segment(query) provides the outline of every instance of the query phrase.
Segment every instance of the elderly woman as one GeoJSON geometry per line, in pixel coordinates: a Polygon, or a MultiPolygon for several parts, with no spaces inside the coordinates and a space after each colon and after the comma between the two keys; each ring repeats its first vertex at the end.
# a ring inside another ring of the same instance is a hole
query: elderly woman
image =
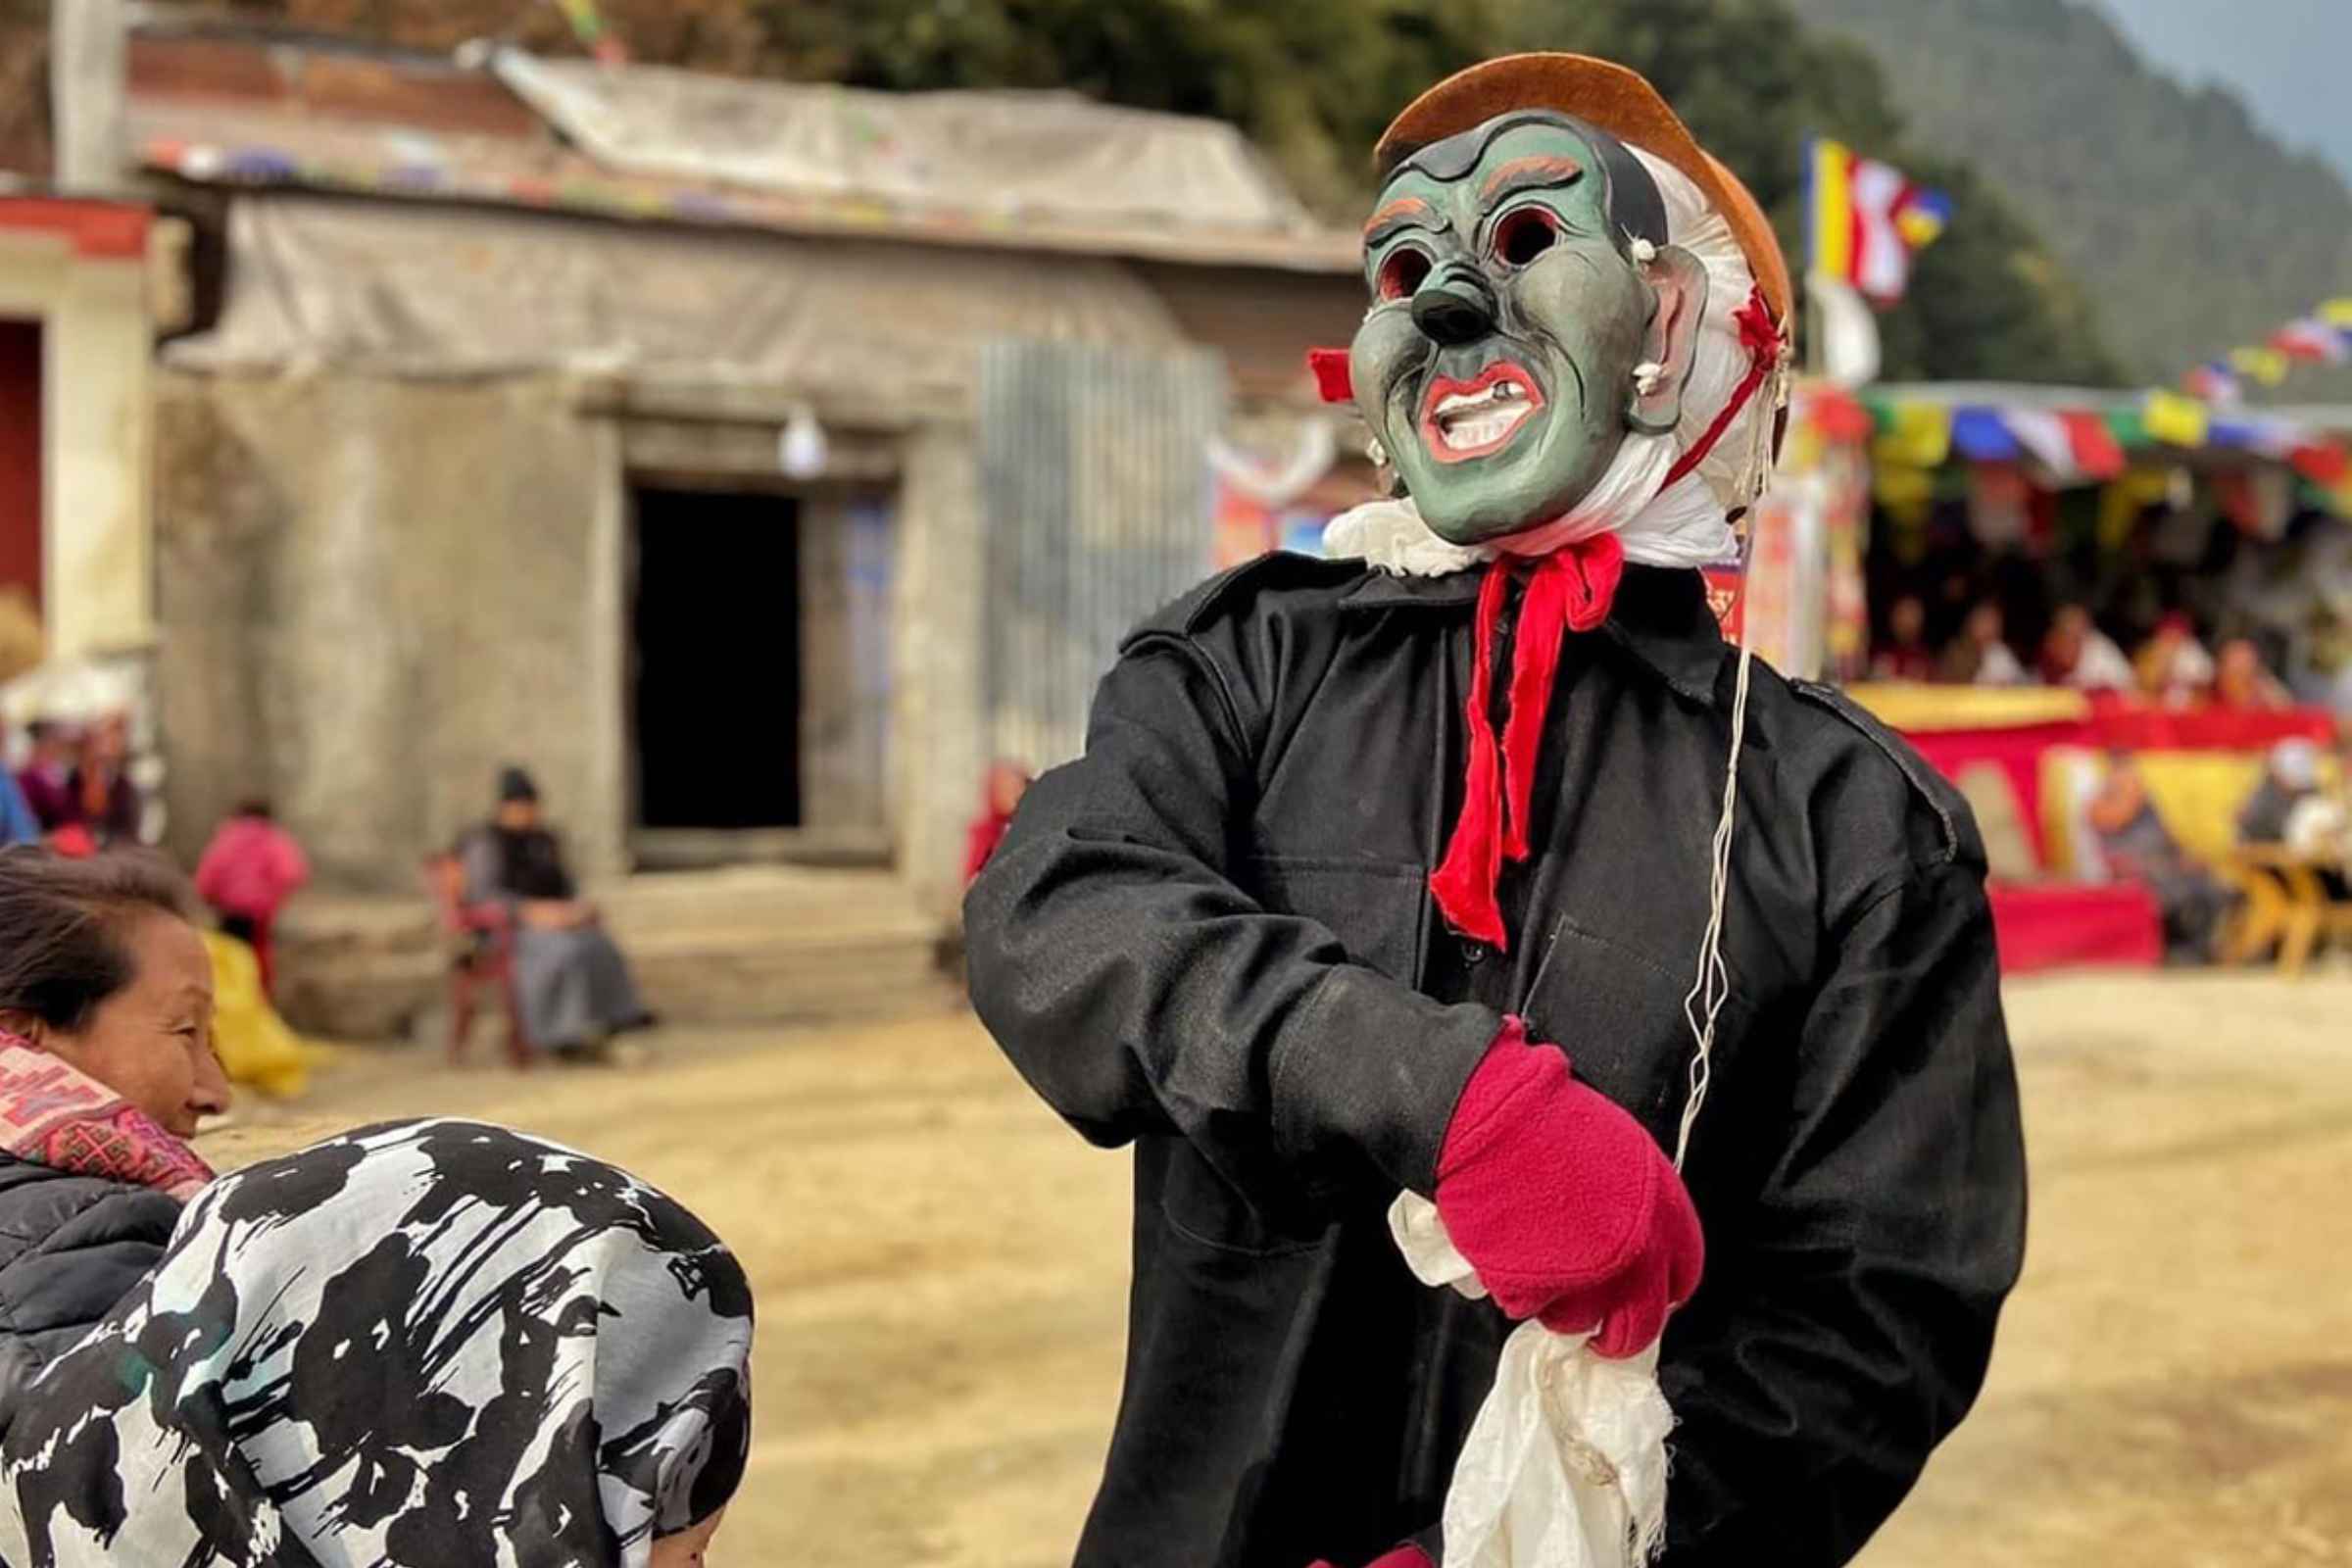
{"type": "Polygon", "coordinates": [[[641,1002],[625,960],[591,904],[582,901],[564,860],[559,838],[543,824],[538,787],[526,771],[511,766],[500,775],[498,808],[491,820],[466,835],[459,847],[468,904],[502,908],[514,944],[515,986],[525,1035],[536,1048],[573,1057],[600,1052],[612,1036],[650,1026],[655,1019],[641,1002]]]}
{"type": "Polygon", "coordinates": [[[264,1562],[294,1568],[504,1561],[523,1567],[679,1568],[698,1562],[741,1476],[748,1444],[752,1303],[742,1270],[716,1238],[674,1201],[610,1166],[496,1127],[446,1119],[367,1128],[217,1181],[183,1140],[229,1093],[210,1051],[212,974],[173,875],[155,861],[112,856],[81,862],[17,850],[0,860],[0,1560],[25,1568],[124,1563],[264,1562]]]}

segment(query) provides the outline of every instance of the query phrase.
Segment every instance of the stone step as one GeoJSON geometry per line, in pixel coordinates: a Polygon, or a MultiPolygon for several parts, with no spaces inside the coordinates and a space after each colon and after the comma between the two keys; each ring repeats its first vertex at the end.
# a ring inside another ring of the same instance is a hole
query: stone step
{"type": "MultiPolygon", "coordinates": [[[[633,877],[588,890],[634,970],[649,1005],[666,1019],[684,1024],[759,1024],[868,1020],[938,1011],[958,1004],[962,990],[941,970],[939,923],[923,915],[890,875],[870,870],[763,866],[633,877]]],[[[291,909],[279,932],[280,1005],[296,1027],[330,1038],[360,1040],[409,1035],[442,1007],[447,988],[447,953],[422,899],[310,899],[291,909]]]]}

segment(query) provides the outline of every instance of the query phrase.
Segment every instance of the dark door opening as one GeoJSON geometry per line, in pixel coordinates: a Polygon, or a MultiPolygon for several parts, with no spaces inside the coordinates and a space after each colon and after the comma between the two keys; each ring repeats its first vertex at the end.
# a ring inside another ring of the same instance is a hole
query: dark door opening
{"type": "Polygon", "coordinates": [[[43,590],[43,330],[37,322],[0,319],[0,586],[21,588],[35,609],[40,607],[43,590]]]}
{"type": "Polygon", "coordinates": [[[745,830],[798,827],[802,823],[800,516],[796,499],[774,494],[645,488],[634,491],[636,563],[633,614],[635,754],[640,826],[651,829],[745,830]]]}

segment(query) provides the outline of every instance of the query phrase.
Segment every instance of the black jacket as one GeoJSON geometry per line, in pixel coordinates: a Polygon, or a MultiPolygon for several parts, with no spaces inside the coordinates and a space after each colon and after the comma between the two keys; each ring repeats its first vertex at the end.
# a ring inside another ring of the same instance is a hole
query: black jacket
{"type": "MultiPolygon", "coordinates": [[[[1426,1195],[1455,1097],[1510,1010],[1671,1146],[1693,1047],[1683,1004],[1697,970],[1735,673],[1694,573],[1629,568],[1609,623],[1564,649],[1537,781],[1532,861],[1504,873],[1507,956],[1453,938],[1424,889],[1459,801],[1476,574],[1418,581],[1277,555],[1213,580],[1134,633],[1098,692],[1085,758],[1039,779],[965,906],[974,1004],[1037,1092],[1093,1142],[1136,1145],[1132,1300],[1125,1388],[1105,1475],[1077,1556],[1089,1568],[1302,1568],[1318,1555],[1354,1565],[1432,1526],[1508,1326],[1494,1307],[1422,1287],[1405,1272],[1383,1216],[1399,1187],[1426,1195]]],[[[1669,1327],[1660,1376],[1676,1414],[1669,1564],[1843,1563],[1898,1502],[1976,1395],[2024,1240],[2024,1159],[1977,833],[1962,800],[1897,740],[1832,692],[1756,666],[1749,702],[1723,947],[1734,986],[1686,1176],[1708,1233],[1706,1281],[1669,1327]]]]}
{"type": "Polygon", "coordinates": [[[20,1392],[46,1364],[106,1315],[161,1259],[182,1208],[176,1200],[158,1190],[98,1177],[74,1175],[0,1153],[0,1433],[11,1423],[20,1392]]]}

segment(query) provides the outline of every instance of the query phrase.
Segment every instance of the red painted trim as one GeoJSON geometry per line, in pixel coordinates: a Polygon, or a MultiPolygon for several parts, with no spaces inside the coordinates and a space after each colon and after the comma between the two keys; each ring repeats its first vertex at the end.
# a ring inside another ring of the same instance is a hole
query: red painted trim
{"type": "Polygon", "coordinates": [[[78,199],[0,197],[0,228],[55,233],[67,236],[76,257],[97,260],[136,259],[144,256],[152,212],[145,207],[78,199]]]}

